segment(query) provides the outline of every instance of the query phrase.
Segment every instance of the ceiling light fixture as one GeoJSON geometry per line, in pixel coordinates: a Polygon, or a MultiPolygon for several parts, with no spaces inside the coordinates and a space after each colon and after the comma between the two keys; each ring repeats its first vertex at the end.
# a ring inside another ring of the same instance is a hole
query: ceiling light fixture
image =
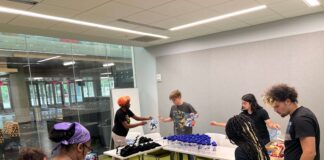
{"type": "Polygon", "coordinates": [[[43,62],[54,59],[61,57],[62,56],[55,56],[53,57],[48,58],[41,60],[37,61],[38,63],[43,62]]]}
{"type": "Polygon", "coordinates": [[[107,73],[101,73],[101,75],[111,75],[113,73],[109,72],[107,73]]]}
{"type": "Polygon", "coordinates": [[[43,80],[43,77],[35,77],[33,78],[31,79],[33,80],[43,80]]]}
{"type": "Polygon", "coordinates": [[[116,65],[113,63],[107,63],[102,65],[104,66],[102,67],[110,67],[116,65]]]}
{"type": "Polygon", "coordinates": [[[242,10],[226,14],[214,17],[213,17],[206,19],[194,22],[187,24],[174,27],[169,29],[169,30],[174,31],[178,30],[195,26],[220,20],[244,14],[261,10],[267,8],[267,6],[265,5],[260,5],[255,7],[242,10]]]}
{"type": "Polygon", "coordinates": [[[315,7],[320,5],[320,4],[319,0],[303,0],[305,4],[309,6],[310,7],[315,7]]]}
{"type": "Polygon", "coordinates": [[[165,39],[169,38],[169,37],[161,35],[144,32],[137,31],[123,28],[115,27],[107,25],[105,25],[89,22],[72,19],[61,17],[54,16],[43,14],[27,11],[11,8],[0,6],[0,12],[14,14],[22,15],[26,16],[39,18],[57,21],[75,24],[81,25],[98,28],[103,29],[116,31],[129,33],[146,36],[155,37],[165,39]]]}
{"type": "Polygon", "coordinates": [[[73,65],[77,62],[73,61],[69,61],[67,62],[63,62],[64,67],[65,66],[73,65]]]}

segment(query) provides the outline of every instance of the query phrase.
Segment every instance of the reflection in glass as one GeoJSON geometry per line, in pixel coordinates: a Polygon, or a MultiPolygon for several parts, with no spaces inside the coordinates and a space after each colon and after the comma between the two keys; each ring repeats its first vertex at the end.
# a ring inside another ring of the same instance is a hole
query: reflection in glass
{"type": "Polygon", "coordinates": [[[12,121],[19,124],[19,137],[6,139],[0,152],[0,160],[2,157],[15,159],[20,147],[35,147],[42,148],[48,155],[55,145],[48,140],[48,132],[55,123],[63,121],[76,121],[82,123],[92,134],[92,144],[95,150],[100,154],[104,151],[109,149],[111,129],[110,89],[117,88],[121,88],[134,87],[132,58],[131,47],[124,47],[120,45],[114,45],[91,42],[71,41],[63,39],[38,36],[31,36],[23,37],[19,34],[0,34],[0,39],[6,39],[6,42],[0,44],[0,66],[5,64],[4,68],[8,68],[6,72],[0,71],[0,129],[4,128],[6,122],[12,121]],[[22,50],[25,52],[16,51],[14,52],[6,51],[11,49],[22,50]],[[10,150],[11,144],[18,147],[10,150]],[[3,52],[1,49],[7,49],[3,52]]]}
{"type": "Polygon", "coordinates": [[[7,82],[1,81],[0,80],[1,90],[0,89],[1,93],[0,92],[1,95],[3,105],[3,109],[11,109],[11,107],[10,96],[7,82]]]}

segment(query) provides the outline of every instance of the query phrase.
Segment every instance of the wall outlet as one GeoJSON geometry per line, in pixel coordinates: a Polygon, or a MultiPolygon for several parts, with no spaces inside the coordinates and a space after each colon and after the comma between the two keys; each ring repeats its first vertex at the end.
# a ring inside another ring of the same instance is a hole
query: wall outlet
{"type": "Polygon", "coordinates": [[[160,74],[156,74],[156,78],[157,82],[162,82],[162,75],[160,74]]]}

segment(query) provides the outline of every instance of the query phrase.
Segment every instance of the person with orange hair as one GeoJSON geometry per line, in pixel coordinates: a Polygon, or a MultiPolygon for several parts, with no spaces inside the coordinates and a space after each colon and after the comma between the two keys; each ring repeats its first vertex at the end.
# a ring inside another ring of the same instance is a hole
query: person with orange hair
{"type": "Polygon", "coordinates": [[[115,115],[114,122],[114,126],[112,130],[112,136],[114,143],[115,148],[127,145],[126,142],[126,137],[130,128],[133,128],[147,124],[147,122],[145,121],[152,119],[152,117],[141,117],[134,114],[130,109],[130,104],[131,98],[128,96],[120,96],[117,102],[120,107],[117,111],[115,115]],[[136,120],[141,122],[130,124],[130,118],[132,118],[136,120]]]}

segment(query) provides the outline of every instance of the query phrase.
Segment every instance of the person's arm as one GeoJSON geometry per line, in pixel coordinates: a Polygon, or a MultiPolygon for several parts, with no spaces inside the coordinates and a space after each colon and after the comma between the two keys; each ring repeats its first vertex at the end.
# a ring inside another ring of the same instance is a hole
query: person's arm
{"type": "Polygon", "coordinates": [[[292,123],[294,124],[295,138],[299,138],[302,150],[302,154],[300,160],[313,160],[317,153],[316,152],[316,129],[314,126],[314,122],[312,118],[312,117],[307,116],[303,116],[301,117],[296,117],[294,121],[292,123]]]}
{"type": "Polygon", "coordinates": [[[278,129],[279,130],[281,128],[279,124],[273,123],[273,122],[270,118],[268,112],[264,109],[263,108],[260,112],[261,116],[265,123],[266,123],[267,127],[274,129],[278,129]]]}
{"type": "Polygon", "coordinates": [[[127,121],[123,121],[122,123],[124,127],[128,129],[133,128],[147,124],[147,122],[143,121],[138,123],[132,124],[128,124],[127,121]]]}
{"type": "Polygon", "coordinates": [[[197,112],[194,107],[190,104],[189,103],[190,111],[190,115],[197,116],[198,117],[199,116],[197,112]]]}
{"type": "Polygon", "coordinates": [[[152,119],[151,115],[150,117],[140,117],[136,115],[133,115],[132,118],[138,121],[142,121],[151,120],[152,119]]]}
{"type": "Polygon", "coordinates": [[[163,117],[159,116],[159,121],[162,122],[172,122],[173,120],[173,108],[176,106],[172,106],[169,114],[169,117],[163,117]]]}
{"type": "Polygon", "coordinates": [[[172,122],[174,120],[170,117],[165,118],[163,117],[159,116],[160,123],[161,122],[172,122]]]}
{"type": "Polygon", "coordinates": [[[211,126],[224,127],[226,126],[226,123],[219,122],[213,121],[211,121],[210,124],[211,126]]]}
{"type": "Polygon", "coordinates": [[[302,154],[300,158],[300,160],[314,160],[314,159],[316,155],[316,148],[315,137],[301,137],[303,138],[299,138],[302,149],[302,154]]]}
{"type": "Polygon", "coordinates": [[[266,119],[268,120],[265,120],[265,124],[266,122],[267,127],[275,129],[280,129],[281,128],[279,124],[273,123],[274,122],[270,119],[266,119]]]}

